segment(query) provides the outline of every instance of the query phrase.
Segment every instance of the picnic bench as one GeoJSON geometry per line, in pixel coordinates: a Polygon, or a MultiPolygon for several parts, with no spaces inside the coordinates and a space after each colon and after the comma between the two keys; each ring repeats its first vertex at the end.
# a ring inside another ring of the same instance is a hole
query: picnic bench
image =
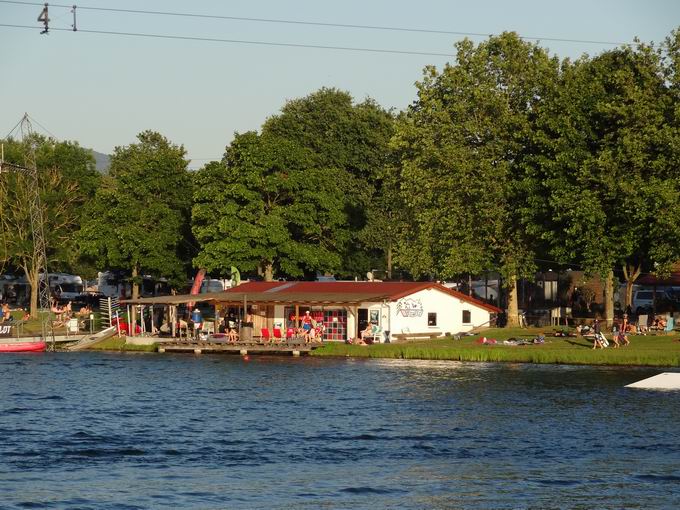
{"type": "Polygon", "coordinates": [[[412,340],[425,340],[429,339],[431,340],[442,336],[442,332],[409,332],[407,333],[401,333],[391,335],[395,342],[402,342],[412,340]]]}

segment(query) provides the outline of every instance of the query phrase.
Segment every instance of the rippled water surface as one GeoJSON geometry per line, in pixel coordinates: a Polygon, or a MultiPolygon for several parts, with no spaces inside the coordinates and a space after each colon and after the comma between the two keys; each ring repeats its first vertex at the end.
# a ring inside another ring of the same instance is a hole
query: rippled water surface
{"type": "Polygon", "coordinates": [[[676,508],[680,506],[680,393],[625,389],[623,385],[656,374],[657,370],[637,369],[303,358],[272,358],[138,354],[46,354],[0,355],[0,508],[70,508],[123,509],[146,508],[327,508],[676,508]]]}

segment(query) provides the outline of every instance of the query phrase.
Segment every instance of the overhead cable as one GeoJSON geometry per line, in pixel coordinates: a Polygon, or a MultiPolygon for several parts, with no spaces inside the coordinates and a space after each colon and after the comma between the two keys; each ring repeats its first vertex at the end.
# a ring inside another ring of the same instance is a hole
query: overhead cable
{"type": "MultiPolygon", "coordinates": [[[[78,10],[86,10],[134,14],[180,17],[239,21],[314,26],[333,28],[390,31],[464,36],[473,37],[488,37],[496,34],[433,29],[371,25],[318,22],[299,20],[265,18],[243,17],[181,12],[126,9],[110,7],[94,7],[77,5],[78,10]]],[[[526,36],[519,35],[520,39],[529,40],[585,44],[612,45],[617,46],[631,44],[620,42],[548,37],[526,36]]],[[[0,0],[0,3],[37,6],[45,5],[38,2],[28,2],[16,0],[0,0]]],[[[72,9],[74,5],[58,4],[49,3],[50,7],[58,7],[72,9]]]]}
{"type": "MultiPolygon", "coordinates": [[[[186,40],[195,41],[253,45],[317,49],[362,52],[368,52],[388,54],[394,54],[428,56],[455,57],[453,53],[445,53],[371,48],[334,46],[290,43],[285,43],[265,41],[244,40],[186,36],[130,32],[107,31],[101,30],[90,30],[79,28],[77,33],[87,33],[120,36],[178,40],[186,40]]],[[[26,25],[6,24],[0,23],[0,27],[4,27],[28,29],[35,29],[40,27],[26,25]]],[[[50,31],[73,31],[69,28],[60,28],[50,27],[50,31]]]]}

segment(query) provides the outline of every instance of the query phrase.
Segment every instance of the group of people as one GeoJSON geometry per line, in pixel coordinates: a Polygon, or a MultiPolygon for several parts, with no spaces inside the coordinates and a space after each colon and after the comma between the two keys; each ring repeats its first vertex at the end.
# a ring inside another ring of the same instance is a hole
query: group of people
{"type": "Polygon", "coordinates": [[[72,302],[68,301],[65,305],[61,306],[59,305],[58,301],[54,300],[51,305],[50,311],[54,314],[57,323],[64,323],[72,318],[87,319],[93,311],[91,307],[86,304],[74,313],[72,302]]]}
{"type": "MultiPolygon", "coordinates": [[[[599,319],[595,319],[592,328],[588,326],[578,326],[577,331],[583,336],[587,338],[592,336],[593,344],[592,349],[603,349],[609,346],[609,341],[601,330],[601,325],[599,319]]],[[[621,327],[616,330],[612,337],[612,342],[615,348],[629,345],[630,341],[628,337],[629,327],[628,315],[624,314],[621,327]]]]}

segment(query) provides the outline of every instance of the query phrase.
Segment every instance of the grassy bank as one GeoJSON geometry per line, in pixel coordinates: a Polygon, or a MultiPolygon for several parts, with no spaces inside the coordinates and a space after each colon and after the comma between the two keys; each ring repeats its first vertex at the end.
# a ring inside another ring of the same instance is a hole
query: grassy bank
{"type": "MultiPolygon", "coordinates": [[[[544,344],[509,346],[500,344],[492,345],[479,344],[475,342],[481,335],[501,341],[511,338],[533,339],[543,330],[531,329],[488,329],[483,334],[456,340],[450,338],[395,344],[382,344],[365,346],[330,343],[312,352],[313,356],[340,356],[384,358],[448,360],[490,362],[518,362],[556,364],[617,365],[662,366],[675,367],[680,366],[680,336],[673,335],[631,336],[631,346],[616,349],[612,348],[592,350],[592,342],[583,338],[546,336],[544,344]]],[[[611,339],[611,333],[606,336],[611,339]]]]}
{"type": "Polygon", "coordinates": [[[157,349],[157,344],[147,345],[137,345],[125,343],[125,339],[123,338],[112,337],[101,341],[88,348],[88,350],[117,351],[155,352],[157,349]]]}

